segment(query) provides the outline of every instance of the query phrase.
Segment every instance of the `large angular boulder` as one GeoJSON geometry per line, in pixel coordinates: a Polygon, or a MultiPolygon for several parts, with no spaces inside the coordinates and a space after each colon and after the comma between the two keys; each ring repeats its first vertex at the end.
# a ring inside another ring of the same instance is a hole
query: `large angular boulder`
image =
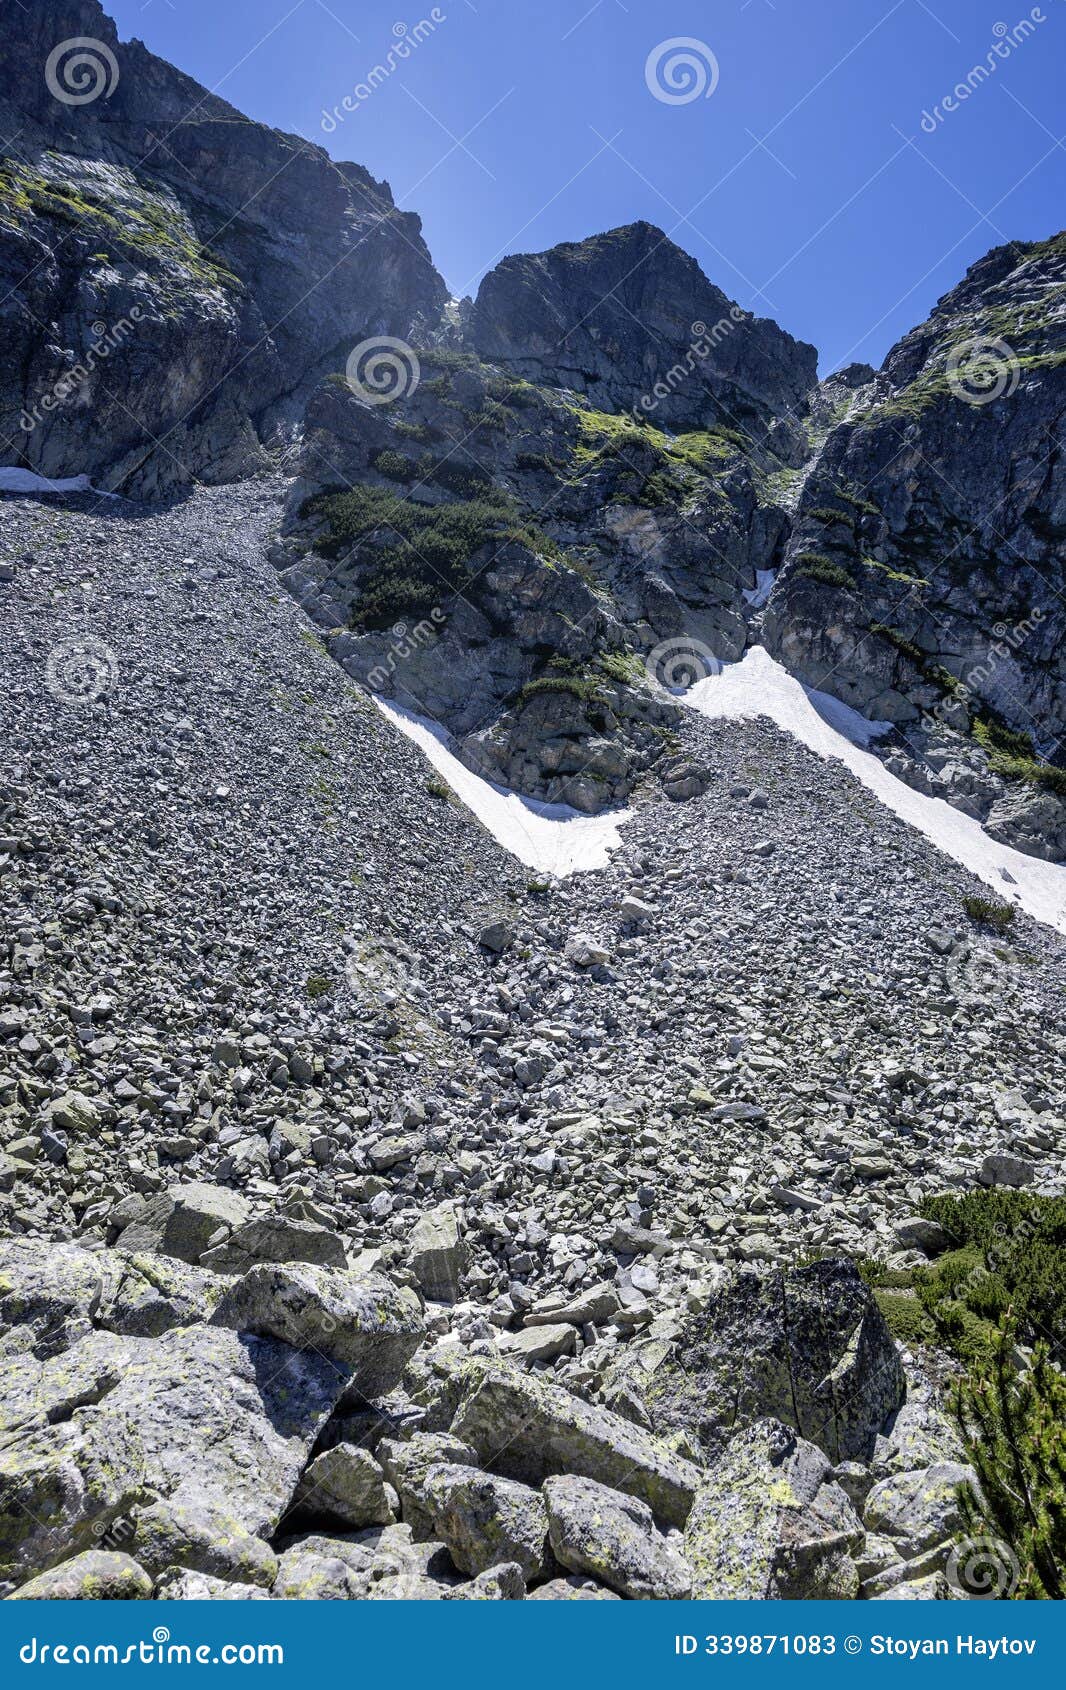
{"type": "Polygon", "coordinates": [[[88,1549],[25,1583],[14,1593],[15,1599],[58,1601],[83,1600],[146,1600],[153,1595],[153,1582],[147,1571],[126,1553],[97,1549],[88,1549]]]}
{"type": "Polygon", "coordinates": [[[230,1234],[224,1243],[206,1252],[202,1258],[203,1266],[222,1273],[244,1272],[259,1262],[304,1262],[344,1269],[348,1263],[343,1242],[335,1232],[315,1222],[301,1220],[285,1215],[268,1215],[254,1219],[230,1234]]]}
{"type": "Polygon", "coordinates": [[[344,1388],[345,1378],[329,1359],[308,1349],[298,1351],[276,1340],[209,1326],[171,1331],[143,1348],[107,1400],[104,1425],[117,1435],[124,1422],[134,1430],[141,1453],[143,1486],[161,1498],[188,1505],[207,1502],[226,1511],[234,1526],[258,1538],[270,1538],[290,1503],[314,1442],[344,1388]]]}
{"type": "Polygon", "coordinates": [[[645,1398],[658,1430],[686,1428],[712,1449],[720,1448],[733,1432],[768,1416],[793,1426],[836,1461],[869,1458],[879,1432],[903,1401],[907,1383],[898,1350],[875,1301],[850,1261],[822,1261],[800,1268],[737,1272],[702,1312],[687,1318],[668,1358],[656,1369],[645,1389],[645,1398]]]}
{"type": "Polygon", "coordinates": [[[527,1582],[545,1576],[552,1565],[548,1543],[548,1518],[542,1498],[528,1486],[463,1465],[441,1465],[430,1470],[424,1494],[439,1537],[444,1541],[457,1568],[473,1576],[502,1563],[517,1563],[527,1582]]]}
{"type": "Polygon", "coordinates": [[[874,1486],[866,1500],[864,1519],[868,1529],[886,1538],[898,1549],[901,1560],[908,1560],[952,1539],[962,1531],[964,1522],[960,1501],[962,1487],[977,1488],[977,1476],[971,1466],[948,1461],[937,1463],[928,1469],[899,1473],[885,1479],[874,1486]]]}
{"type": "Polygon", "coordinates": [[[469,1249],[461,1235],[457,1215],[452,1205],[443,1205],[419,1217],[408,1240],[408,1261],[420,1288],[429,1300],[448,1303],[455,1302],[460,1295],[462,1278],[469,1261],[469,1249]]]}
{"type": "Polygon", "coordinates": [[[157,1577],[170,1568],[180,1568],[243,1584],[271,1587],[277,1574],[277,1559],[269,1545],[246,1530],[223,1505],[194,1497],[159,1502],[135,1511],[128,1548],[140,1564],[157,1577]]]}
{"type": "Polygon", "coordinates": [[[101,1536],[133,1507],[140,1494],[144,1472],[142,1451],[130,1415],[108,1403],[106,1410],[86,1407],[61,1424],[35,1427],[0,1448],[0,1580],[18,1584],[37,1573],[99,1544],[101,1536]]]}
{"type": "Polygon", "coordinates": [[[397,1384],[407,1362],[421,1341],[425,1329],[416,1293],[376,1276],[358,1277],[326,1267],[293,1263],[275,1265],[260,1263],[227,1289],[213,1315],[214,1325],[273,1338],[322,1358],[344,1373],[349,1387],[368,1398],[385,1394],[397,1384]]]}
{"type": "Polygon", "coordinates": [[[831,1480],[831,1465],[823,1452],[775,1420],[758,1421],[735,1436],[695,1500],[685,1531],[684,1554],[694,1571],[693,1596],[720,1600],[813,1599],[851,1599],[858,1595],[859,1578],[854,1559],[864,1540],[863,1527],[841,1487],[831,1480]]]}
{"type": "Polygon", "coordinates": [[[553,1474],[570,1473],[595,1480],[646,1502],[657,1519],[667,1525],[683,1525],[700,1479],[696,1467],[675,1455],[661,1441],[612,1412],[580,1400],[564,1389],[535,1376],[501,1369],[472,1375],[452,1421],[451,1433],[473,1448],[487,1468],[536,1487],[553,1474]]]}
{"type": "Polygon", "coordinates": [[[478,1466],[478,1459],[473,1449],[448,1434],[432,1432],[416,1432],[406,1439],[385,1439],[378,1445],[376,1453],[388,1479],[399,1496],[403,1520],[409,1526],[416,1541],[431,1539],[434,1530],[433,1517],[426,1503],[426,1480],[431,1469],[441,1465],[461,1465],[478,1466]]]}
{"type": "Polygon", "coordinates": [[[16,1328],[24,1329],[19,1347],[41,1357],[62,1352],[92,1329],[91,1313],[99,1298],[103,1277],[102,1258],[75,1244],[54,1242],[43,1247],[39,1240],[24,1238],[6,1238],[0,1247],[0,1337],[16,1328]]]}
{"type": "Polygon", "coordinates": [[[690,1596],[693,1581],[692,1570],[656,1527],[648,1505],[587,1479],[561,1474],[545,1480],[543,1496],[548,1516],[550,1545],[557,1561],[572,1573],[589,1575],[629,1599],[680,1600],[690,1596]]]}
{"type": "Polygon", "coordinates": [[[238,1192],[200,1181],[173,1187],[146,1201],[139,1215],[122,1229],[118,1241],[121,1249],[130,1253],[145,1251],[173,1257],[195,1265],[205,1252],[218,1245],[250,1218],[250,1202],[238,1192]]]}
{"type": "Polygon", "coordinates": [[[301,1479],[294,1506],[302,1513],[337,1521],[352,1530],[390,1523],[394,1518],[393,1503],[388,1494],[382,1468],[368,1451],[352,1444],[342,1442],[321,1453],[310,1464],[301,1479]]]}

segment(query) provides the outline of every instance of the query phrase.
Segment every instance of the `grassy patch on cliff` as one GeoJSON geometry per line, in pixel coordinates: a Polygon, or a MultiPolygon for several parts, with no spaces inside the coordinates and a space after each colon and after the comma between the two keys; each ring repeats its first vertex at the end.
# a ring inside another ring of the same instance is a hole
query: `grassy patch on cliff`
{"type": "Polygon", "coordinates": [[[515,503],[490,485],[481,498],[434,505],[419,504],[383,487],[362,485],[343,492],[324,492],[305,501],[301,514],[323,524],[315,546],[327,558],[367,565],[351,615],[351,627],[362,631],[383,630],[400,618],[425,614],[467,584],[471,559],[485,546],[517,542],[553,566],[565,556],[549,537],[524,522],[515,503]]]}
{"type": "Polygon", "coordinates": [[[991,770],[1006,780],[1014,780],[1046,787],[1058,796],[1066,798],[1066,769],[1038,759],[1032,739],[1028,734],[1012,730],[992,720],[982,719],[974,724],[974,736],[986,753],[991,770]]]}
{"type": "Polygon", "coordinates": [[[796,579],[809,579],[822,584],[852,591],[856,590],[857,584],[853,575],[845,568],[823,554],[811,553],[803,553],[798,558],[793,572],[796,579]]]}

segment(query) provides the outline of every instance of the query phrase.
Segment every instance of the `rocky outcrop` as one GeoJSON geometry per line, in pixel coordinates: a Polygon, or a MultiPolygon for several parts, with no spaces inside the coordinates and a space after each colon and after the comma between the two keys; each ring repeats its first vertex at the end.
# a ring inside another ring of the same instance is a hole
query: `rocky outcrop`
{"type": "Polygon", "coordinates": [[[418,217],[396,209],[388,187],[354,164],[335,164],[321,148],[255,123],[135,42],[121,42],[97,0],[25,0],[5,19],[0,129],[15,140],[0,164],[0,282],[7,301],[0,319],[0,432],[21,444],[21,461],[48,477],[88,473],[99,485],[142,498],[253,473],[265,463],[262,442],[288,438],[314,382],[368,336],[408,333],[417,318],[438,314],[446,293],[423,245],[418,217]],[[76,51],[53,57],[60,44],[80,36],[94,43],[79,63],[76,51]]]}
{"type": "Polygon", "coordinates": [[[1066,774],[1060,749],[1066,727],[1062,542],[1066,532],[1066,486],[1061,471],[1061,445],[1066,418],[1066,239],[1011,244],[989,253],[891,353],[873,384],[864,386],[832,432],[802,494],[784,565],[763,623],[766,644],[799,678],[898,730],[882,744],[896,773],[985,822],[994,838],[1054,861],[1066,859],[1066,774]]]}
{"type": "Polygon", "coordinates": [[[706,1310],[686,1321],[675,1341],[670,1358],[659,1366],[646,1395],[658,1428],[687,1427],[712,1448],[761,1416],[773,1415],[826,1452],[833,1461],[870,1458],[878,1432],[904,1400],[905,1376],[897,1349],[876,1303],[851,1264],[830,1261],[790,1270],[740,1272],[712,1297],[706,1310]]]}
{"type": "Polygon", "coordinates": [[[640,222],[539,254],[508,257],[484,278],[465,326],[466,339],[479,355],[534,383],[584,393],[600,411],[653,414],[662,426],[679,429],[769,427],[774,419],[801,412],[816,381],[816,350],[795,340],[774,323],[745,312],[708,281],[696,263],[655,226],[640,222]]]}

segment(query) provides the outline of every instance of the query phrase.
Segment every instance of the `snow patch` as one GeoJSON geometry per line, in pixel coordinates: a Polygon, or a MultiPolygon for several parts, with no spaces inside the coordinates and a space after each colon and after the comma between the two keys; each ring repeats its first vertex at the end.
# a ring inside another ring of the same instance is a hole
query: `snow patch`
{"type": "MultiPolygon", "coordinates": [[[[81,475],[64,479],[50,479],[29,470],[13,466],[0,467],[0,492],[19,493],[50,493],[97,492],[87,475],[81,475]]],[[[116,496],[104,493],[99,496],[111,498],[116,496]]]]}
{"type": "Polygon", "coordinates": [[[607,867],[612,852],[621,844],[620,829],[633,812],[616,810],[589,817],[566,805],[541,803],[489,782],[464,766],[450,748],[450,735],[438,724],[375,696],[374,701],[383,715],[422,751],[459,798],[474,813],[501,846],[529,868],[541,874],[558,877],[607,867]]]}
{"type": "Polygon", "coordinates": [[[756,570],[756,588],[743,590],[742,596],[752,609],[759,609],[764,607],[768,601],[778,572],[774,570],[756,570]]]}
{"type": "Polygon", "coordinates": [[[1066,868],[1032,857],[995,842],[975,819],[964,815],[943,800],[920,794],[890,773],[866,746],[889,730],[891,724],[870,722],[835,698],[804,687],[761,647],[751,647],[740,663],[723,666],[719,674],[696,683],[683,698],[685,703],[710,719],[742,720],[765,716],[820,756],[839,759],[895,815],[924,834],[939,849],[1038,920],[1066,934],[1066,868]]]}

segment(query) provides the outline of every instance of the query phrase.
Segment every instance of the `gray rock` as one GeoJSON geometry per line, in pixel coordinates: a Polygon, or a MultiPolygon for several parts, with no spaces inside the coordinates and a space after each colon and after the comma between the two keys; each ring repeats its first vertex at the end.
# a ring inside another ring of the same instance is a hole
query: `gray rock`
{"type": "Polygon", "coordinates": [[[547,1478],[542,1491],[548,1516],[550,1544],[557,1560],[572,1573],[589,1575],[629,1599],[682,1600],[692,1594],[692,1570],[656,1528],[649,1506],[590,1480],[564,1475],[547,1478]]]}
{"type": "Polygon", "coordinates": [[[316,1223],[298,1220],[285,1215],[276,1214],[261,1217],[237,1228],[222,1245],[205,1252],[200,1259],[203,1266],[218,1272],[243,1272],[257,1262],[305,1262],[342,1269],[347,1265],[344,1243],[336,1233],[316,1223]]]}
{"type": "Polygon", "coordinates": [[[522,1600],[526,1595],[526,1584],[521,1567],[515,1562],[505,1562],[487,1569],[466,1584],[444,1592],[444,1600],[522,1600]]]}
{"type": "Polygon", "coordinates": [[[901,1559],[909,1560],[961,1533],[964,1522],[959,1500],[959,1488],[966,1485],[973,1493],[977,1485],[976,1475],[970,1466],[952,1462],[940,1462],[927,1469],[896,1474],[877,1483],[866,1500],[863,1518],[868,1529],[885,1537],[898,1546],[901,1559]]]}
{"type": "Polygon", "coordinates": [[[130,1550],[148,1571],[158,1577],[171,1567],[207,1574],[231,1583],[270,1587],[277,1575],[277,1558],[266,1542],[250,1533],[231,1515],[227,1506],[193,1497],[159,1502],[135,1511],[130,1550]]]}
{"type": "Polygon", "coordinates": [[[295,1506],[300,1512],[335,1520],[352,1530],[389,1523],[395,1518],[381,1467],[370,1453],[351,1444],[341,1443],[316,1456],[305,1471],[296,1493],[295,1506]]]}
{"type": "Polygon", "coordinates": [[[577,1577],[550,1580],[528,1593],[528,1600],[622,1600],[616,1593],[601,1586],[596,1585],[594,1581],[577,1577]]]}
{"type": "Polygon", "coordinates": [[[274,1338],[328,1362],[346,1375],[349,1387],[369,1398],[385,1393],[397,1383],[408,1360],[422,1339],[423,1326],[418,1298],[411,1292],[374,1275],[363,1278],[310,1264],[257,1265],[225,1291],[212,1319],[215,1325],[274,1338]]]}
{"type": "Polygon", "coordinates": [[[410,1528],[414,1539],[424,1541],[433,1537],[433,1516],[426,1502],[426,1481],[430,1469],[443,1464],[478,1466],[478,1457],[471,1447],[445,1433],[425,1433],[416,1431],[407,1440],[386,1439],[378,1446],[377,1455],[387,1477],[400,1498],[403,1520],[410,1528]]]}
{"type": "Polygon", "coordinates": [[[428,1299],[439,1302],[455,1302],[460,1295],[463,1275],[469,1263],[470,1252],[460,1233],[458,1218],[453,1206],[445,1204],[420,1215],[408,1239],[408,1261],[420,1288],[428,1299]]]}
{"type": "Polygon", "coordinates": [[[260,1586],[227,1581],[203,1572],[174,1569],[162,1577],[156,1587],[156,1598],[163,1600],[190,1600],[194,1601],[217,1600],[245,1601],[270,1599],[270,1593],[260,1586]]]}
{"type": "Polygon", "coordinates": [[[542,1498],[528,1486],[460,1464],[432,1467],[427,1475],[424,1496],[438,1535],[445,1543],[457,1568],[473,1576],[502,1563],[516,1562],[528,1582],[545,1576],[551,1567],[548,1546],[548,1518],[542,1498]]]}
{"type": "Polygon", "coordinates": [[[248,1220],[251,1206],[240,1193],[202,1182],[192,1182],[174,1187],[150,1201],[139,1218],[124,1229],[119,1238],[120,1247],[128,1253],[153,1252],[196,1264],[202,1255],[221,1242],[248,1220]]]}
{"type": "Polygon", "coordinates": [[[711,1299],[706,1311],[684,1321],[668,1361],[658,1368],[645,1393],[658,1428],[689,1427],[713,1447],[735,1430],[768,1415],[796,1427],[803,1437],[818,1444],[836,1461],[870,1456],[878,1433],[904,1398],[905,1379],[898,1351],[873,1298],[850,1262],[825,1260],[799,1269],[736,1273],[711,1299]]]}
{"type": "Polygon", "coordinates": [[[657,1519],[667,1525],[683,1525],[699,1480],[696,1470],[689,1463],[672,1455],[665,1445],[621,1417],[583,1401],[555,1385],[529,1375],[500,1371],[471,1382],[452,1421],[452,1434],[473,1447],[485,1465],[527,1484],[539,1485],[551,1474],[568,1473],[593,1479],[647,1502],[657,1519]]]}
{"type": "Polygon", "coordinates": [[[86,1408],[73,1418],[55,1425],[34,1428],[7,1441],[0,1451],[0,1580],[17,1583],[97,1545],[102,1535],[136,1503],[143,1480],[142,1449],[129,1416],[113,1406],[114,1392],[106,1413],[101,1408],[86,1408]]]}
{"type": "Polygon", "coordinates": [[[1030,1160],[1005,1152],[1000,1152],[986,1156],[982,1163],[979,1175],[981,1183],[986,1186],[1003,1186],[1015,1188],[1023,1187],[1033,1183],[1036,1177],[1036,1167],[1030,1160]]]}
{"type": "Polygon", "coordinates": [[[30,1580],[13,1593],[14,1599],[59,1601],[82,1600],[147,1600],[153,1595],[153,1582],[145,1568],[127,1554],[90,1548],[30,1580]]]}
{"type": "Polygon", "coordinates": [[[823,1453],[777,1421],[758,1421],[734,1437],[695,1500],[685,1533],[684,1556],[694,1569],[694,1597],[718,1599],[852,1599],[858,1594],[859,1580],[854,1558],[863,1543],[863,1527],[841,1488],[829,1479],[830,1464],[823,1453]]]}

